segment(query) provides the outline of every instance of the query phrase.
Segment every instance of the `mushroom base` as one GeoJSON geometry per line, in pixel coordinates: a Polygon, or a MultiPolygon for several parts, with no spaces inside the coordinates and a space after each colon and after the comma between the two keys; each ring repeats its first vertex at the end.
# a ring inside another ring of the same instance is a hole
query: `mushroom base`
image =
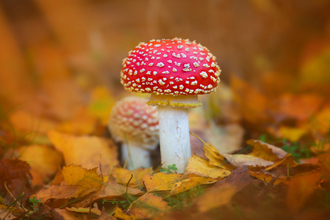
{"type": "Polygon", "coordinates": [[[152,166],[151,161],[150,155],[150,151],[143,148],[134,146],[130,146],[126,144],[122,144],[121,153],[122,151],[122,162],[125,163],[127,159],[127,164],[126,168],[129,170],[133,170],[140,167],[147,168],[152,166]]]}
{"type": "Polygon", "coordinates": [[[159,127],[160,143],[161,157],[161,161],[164,167],[171,165],[176,164],[178,174],[179,173],[183,173],[187,164],[188,159],[191,157],[191,151],[189,133],[188,110],[187,108],[176,108],[169,105],[164,106],[158,106],[159,116],[159,127]]]}
{"type": "Polygon", "coordinates": [[[198,101],[197,95],[180,95],[176,96],[168,95],[161,95],[151,94],[150,100],[146,103],[149,105],[156,106],[166,106],[168,105],[174,107],[193,108],[196,107],[203,105],[198,101]]]}

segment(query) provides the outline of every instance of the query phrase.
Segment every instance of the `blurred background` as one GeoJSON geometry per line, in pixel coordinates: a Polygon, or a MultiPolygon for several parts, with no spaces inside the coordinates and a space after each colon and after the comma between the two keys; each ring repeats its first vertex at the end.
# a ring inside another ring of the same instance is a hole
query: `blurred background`
{"type": "MultiPolygon", "coordinates": [[[[8,117],[15,128],[25,131],[38,130],[39,134],[44,134],[51,129],[77,134],[93,134],[100,132],[93,119],[97,118],[99,124],[105,127],[109,113],[115,101],[128,94],[120,83],[120,74],[122,61],[139,42],[145,42],[151,39],[179,37],[196,41],[209,49],[216,57],[222,72],[220,77],[222,82],[217,93],[211,96],[200,98],[204,104],[204,113],[192,112],[191,121],[192,129],[201,128],[201,120],[212,122],[207,128],[221,124],[228,127],[216,127],[209,135],[203,134],[209,141],[214,137],[220,138],[212,132],[220,130],[217,134],[226,134],[227,138],[232,136],[229,152],[240,147],[244,136],[255,137],[268,132],[274,135],[279,135],[279,125],[284,123],[288,126],[296,127],[309,119],[311,115],[327,105],[330,88],[330,1],[326,0],[273,0],[269,1],[259,0],[179,0],[69,0],[0,0],[0,85],[1,117],[8,117]]],[[[45,139],[33,137],[40,142],[47,142],[45,139]]]]}

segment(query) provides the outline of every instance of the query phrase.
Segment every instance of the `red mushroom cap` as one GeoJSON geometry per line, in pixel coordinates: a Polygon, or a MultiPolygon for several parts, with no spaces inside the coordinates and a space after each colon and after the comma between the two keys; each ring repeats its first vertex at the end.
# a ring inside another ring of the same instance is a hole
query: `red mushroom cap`
{"type": "Polygon", "coordinates": [[[156,107],[147,105],[145,99],[137,97],[126,97],[117,103],[113,108],[110,115],[109,125],[108,127],[114,139],[118,141],[125,142],[126,136],[130,144],[133,144],[137,147],[141,147],[147,149],[151,149],[155,147],[159,140],[159,133],[158,112],[156,107]]]}
{"type": "Polygon", "coordinates": [[[152,93],[159,95],[196,95],[209,93],[215,90],[220,81],[219,75],[221,71],[215,60],[215,57],[203,46],[192,41],[175,38],[173,39],[153,40],[147,43],[141,43],[133,50],[129,52],[128,57],[123,60],[123,67],[121,73],[121,83],[124,85],[125,89],[133,92],[152,93]]]}

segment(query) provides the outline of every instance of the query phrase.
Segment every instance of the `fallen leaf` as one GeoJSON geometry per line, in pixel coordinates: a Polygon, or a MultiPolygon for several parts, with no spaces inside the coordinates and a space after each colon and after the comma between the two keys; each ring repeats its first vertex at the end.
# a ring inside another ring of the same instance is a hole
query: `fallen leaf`
{"type": "Polygon", "coordinates": [[[76,136],[63,134],[56,131],[49,131],[48,135],[55,148],[63,154],[66,165],[72,164],[81,165],[87,169],[91,169],[99,166],[99,160],[101,159],[102,170],[104,175],[109,174],[113,166],[119,165],[119,162],[117,158],[117,147],[111,140],[98,137],[94,136],[76,136]]]}
{"type": "MultiPolygon", "coordinates": [[[[249,171],[251,175],[252,176],[257,178],[261,180],[266,182],[267,183],[271,182],[272,178],[276,177],[275,176],[270,174],[271,173],[265,173],[261,171],[257,172],[251,171],[249,171]]],[[[288,183],[288,181],[289,177],[281,175],[282,176],[278,176],[273,184],[275,185],[279,185],[278,184],[283,182],[284,183],[288,183]]]]}
{"type": "Polygon", "coordinates": [[[222,206],[228,204],[231,200],[232,196],[238,191],[234,187],[229,184],[224,184],[217,187],[212,188],[208,190],[196,200],[195,205],[196,205],[199,212],[206,212],[212,209],[221,207],[222,206]]]}
{"type": "Polygon", "coordinates": [[[205,183],[210,182],[214,183],[214,179],[210,178],[202,177],[190,177],[186,179],[184,179],[182,180],[176,183],[175,183],[170,192],[170,195],[174,195],[191,189],[205,183]]]}
{"type": "Polygon", "coordinates": [[[56,130],[63,133],[79,135],[84,135],[91,134],[95,131],[96,123],[96,118],[89,113],[88,113],[87,109],[82,107],[83,108],[78,109],[70,120],[66,120],[57,125],[56,130]]]}
{"type": "Polygon", "coordinates": [[[116,102],[115,101],[109,91],[104,87],[99,86],[93,89],[91,93],[91,101],[88,108],[89,113],[99,119],[102,125],[107,126],[108,124],[109,119],[109,115],[113,106],[114,106],[116,102]]]}
{"type": "Polygon", "coordinates": [[[280,126],[279,131],[278,129],[279,137],[281,138],[285,138],[292,142],[298,141],[300,138],[308,132],[307,128],[299,128],[284,126],[280,126]]]}
{"type": "Polygon", "coordinates": [[[143,180],[146,187],[147,191],[168,191],[172,189],[175,185],[175,184],[181,180],[182,180],[183,176],[182,174],[171,173],[171,174],[160,173],[156,173],[154,174],[148,174],[144,175],[143,180]]]}
{"type": "Polygon", "coordinates": [[[265,160],[261,158],[248,155],[239,154],[231,155],[227,154],[223,154],[223,155],[229,162],[231,164],[236,167],[246,166],[261,167],[266,167],[274,164],[274,162],[265,160]]]}
{"type": "Polygon", "coordinates": [[[128,220],[137,219],[125,213],[123,210],[118,207],[117,206],[114,214],[114,217],[125,220],[128,220]]]}
{"type": "Polygon", "coordinates": [[[29,164],[24,161],[16,159],[4,159],[0,160],[0,192],[6,192],[4,185],[5,181],[8,184],[12,183],[13,180],[23,180],[21,181],[26,183],[25,184],[29,183],[32,177],[30,172],[30,168],[29,164]]]}
{"type": "Polygon", "coordinates": [[[277,147],[263,142],[262,141],[250,139],[246,143],[251,146],[253,147],[252,150],[252,151],[249,155],[261,158],[269,161],[273,161],[284,158],[287,154],[285,151],[280,148],[277,147]]]}
{"type": "Polygon", "coordinates": [[[290,118],[292,118],[298,121],[305,121],[309,119],[319,108],[323,102],[323,98],[320,96],[312,94],[303,94],[295,95],[287,93],[281,96],[278,100],[279,111],[280,111],[285,115],[290,118]]]}
{"type": "Polygon", "coordinates": [[[118,184],[112,176],[110,176],[109,179],[105,185],[104,183],[104,188],[101,193],[96,196],[95,195],[94,201],[101,198],[104,199],[110,200],[114,197],[122,196],[123,195],[127,193],[133,195],[142,195],[143,193],[140,189],[136,188],[128,187],[118,184]]]}
{"type": "Polygon", "coordinates": [[[70,199],[75,197],[77,186],[59,185],[51,185],[51,186],[45,189],[41,189],[36,195],[37,199],[40,199],[42,204],[43,203],[44,203],[51,199],[70,199]]]}
{"type": "Polygon", "coordinates": [[[198,156],[194,155],[188,159],[186,170],[187,175],[188,174],[194,174],[205,177],[210,177],[215,179],[227,177],[231,172],[231,171],[214,166],[210,165],[208,161],[198,156]]]}
{"type": "Polygon", "coordinates": [[[72,212],[69,211],[65,209],[61,209],[58,208],[54,209],[54,213],[52,215],[54,219],[58,219],[71,220],[82,220],[87,219],[84,216],[84,214],[79,214],[72,212]]]}
{"type": "Polygon", "coordinates": [[[252,183],[253,178],[251,176],[247,166],[242,166],[232,171],[232,173],[226,178],[214,184],[216,185],[212,186],[215,187],[222,185],[229,184],[234,187],[235,187],[237,191],[239,191],[251,183],[252,183]]]}
{"type": "Polygon", "coordinates": [[[215,147],[208,143],[204,143],[204,147],[203,147],[205,154],[205,156],[209,159],[209,163],[210,165],[219,167],[223,169],[225,169],[232,170],[236,168],[228,162],[224,156],[219,153],[215,147]]]}
{"type": "Polygon", "coordinates": [[[97,215],[101,215],[101,211],[99,209],[95,208],[80,208],[70,207],[66,207],[66,210],[73,212],[85,214],[90,214],[92,213],[97,215]]]}
{"type": "Polygon", "coordinates": [[[117,167],[112,172],[113,177],[115,178],[117,182],[121,184],[126,186],[129,181],[129,186],[134,187],[142,187],[143,185],[143,179],[144,175],[149,174],[150,174],[153,172],[152,168],[139,168],[131,171],[126,169],[117,167]]]}
{"type": "Polygon", "coordinates": [[[278,166],[291,167],[296,167],[297,165],[297,164],[294,159],[291,155],[292,154],[288,154],[282,159],[274,162],[273,165],[268,166],[265,170],[270,170],[278,166]]]}
{"type": "MultiPolygon", "coordinates": [[[[63,160],[63,158],[61,154],[52,148],[49,147],[44,145],[30,145],[28,146],[24,146],[19,149],[20,155],[20,159],[27,162],[31,167],[31,172],[35,171],[36,172],[42,176],[40,177],[44,180],[48,179],[57,172],[58,168],[61,164],[63,160]]],[[[43,181],[39,184],[41,185],[44,181],[43,181]]]]}
{"type": "Polygon", "coordinates": [[[63,167],[62,171],[63,177],[67,185],[72,186],[77,186],[77,191],[76,189],[75,196],[76,198],[81,197],[88,194],[89,193],[98,190],[102,184],[102,179],[96,172],[96,168],[89,170],[85,169],[80,166],[76,165],[68,165],[70,166],[63,167]]]}
{"type": "Polygon", "coordinates": [[[310,196],[314,191],[317,185],[320,180],[320,173],[316,172],[312,172],[314,173],[309,173],[300,175],[293,178],[289,183],[286,201],[288,209],[293,213],[297,213],[303,206],[307,201],[310,196]]]}
{"type": "Polygon", "coordinates": [[[129,212],[131,215],[140,219],[153,218],[155,218],[163,215],[170,210],[170,208],[167,203],[162,198],[158,196],[156,196],[150,193],[147,193],[139,198],[139,199],[134,201],[131,205],[129,212]]]}
{"type": "Polygon", "coordinates": [[[241,113],[245,119],[251,122],[258,123],[262,121],[266,121],[270,118],[268,114],[269,110],[274,110],[278,108],[259,91],[240,78],[232,74],[231,79],[231,86],[236,102],[240,105],[241,113]]]}

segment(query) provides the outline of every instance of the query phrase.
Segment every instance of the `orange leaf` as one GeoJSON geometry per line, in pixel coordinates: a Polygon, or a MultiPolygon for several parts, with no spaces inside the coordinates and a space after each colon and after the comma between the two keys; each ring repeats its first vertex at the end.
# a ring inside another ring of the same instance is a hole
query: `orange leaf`
{"type": "Polygon", "coordinates": [[[296,167],[297,165],[297,164],[294,159],[291,155],[292,154],[287,154],[284,158],[273,163],[273,165],[267,167],[265,170],[270,170],[278,166],[287,167],[287,166],[292,167],[296,167]]]}
{"type": "Polygon", "coordinates": [[[72,164],[81,165],[88,169],[99,167],[100,159],[101,157],[101,161],[103,174],[109,174],[112,167],[117,165],[120,163],[117,159],[117,148],[114,143],[110,140],[94,136],[76,136],[63,134],[56,131],[49,131],[48,135],[55,148],[63,154],[66,165],[72,164]]]}
{"type": "Polygon", "coordinates": [[[222,206],[228,204],[231,200],[232,196],[236,193],[237,189],[229,184],[225,184],[217,187],[212,188],[199,197],[195,204],[197,205],[197,208],[199,212],[206,212],[212,209],[221,207],[222,206]]]}
{"type": "Polygon", "coordinates": [[[190,178],[186,179],[180,181],[176,183],[175,184],[172,188],[170,192],[170,195],[172,195],[176,194],[189,190],[202,184],[204,184],[210,182],[210,183],[214,182],[214,179],[210,178],[202,177],[188,177],[190,178]]]}
{"type": "Polygon", "coordinates": [[[286,200],[289,210],[294,213],[298,212],[303,206],[305,204],[309,197],[314,191],[320,179],[320,175],[317,171],[317,173],[313,173],[303,174],[293,178],[289,183],[288,191],[286,200]]]}

